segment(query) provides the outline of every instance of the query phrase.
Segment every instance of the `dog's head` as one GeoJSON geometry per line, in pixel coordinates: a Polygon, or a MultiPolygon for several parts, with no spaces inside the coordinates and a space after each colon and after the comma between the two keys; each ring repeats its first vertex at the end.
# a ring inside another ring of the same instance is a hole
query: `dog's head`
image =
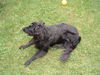
{"type": "Polygon", "coordinates": [[[37,33],[42,31],[40,31],[43,27],[44,29],[44,24],[46,23],[39,21],[38,22],[34,22],[32,23],[28,26],[23,28],[22,30],[30,36],[38,35],[40,33],[37,33]]]}

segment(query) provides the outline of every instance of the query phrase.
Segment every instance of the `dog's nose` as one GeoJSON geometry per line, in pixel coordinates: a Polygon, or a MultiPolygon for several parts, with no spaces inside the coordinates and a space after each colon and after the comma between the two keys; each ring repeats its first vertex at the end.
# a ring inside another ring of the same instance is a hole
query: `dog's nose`
{"type": "Polygon", "coordinates": [[[25,31],[25,28],[22,28],[23,31],[25,31]]]}

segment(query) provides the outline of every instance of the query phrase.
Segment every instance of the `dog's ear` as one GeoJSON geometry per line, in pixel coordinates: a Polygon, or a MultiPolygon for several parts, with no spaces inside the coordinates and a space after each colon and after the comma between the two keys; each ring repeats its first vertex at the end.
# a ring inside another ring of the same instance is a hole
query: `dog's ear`
{"type": "Polygon", "coordinates": [[[33,22],[32,25],[40,26],[44,26],[45,23],[43,21],[39,21],[37,22],[33,22]]]}
{"type": "Polygon", "coordinates": [[[38,21],[40,22],[37,22],[38,26],[44,26],[46,24],[42,21],[38,21]]]}

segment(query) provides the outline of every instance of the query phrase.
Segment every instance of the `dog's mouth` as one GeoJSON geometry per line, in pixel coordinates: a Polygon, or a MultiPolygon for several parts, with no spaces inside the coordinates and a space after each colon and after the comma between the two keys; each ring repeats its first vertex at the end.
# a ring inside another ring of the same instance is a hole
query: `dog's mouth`
{"type": "Polygon", "coordinates": [[[28,36],[33,36],[33,34],[31,33],[27,33],[28,36]]]}
{"type": "Polygon", "coordinates": [[[29,36],[33,36],[33,33],[31,32],[24,32],[29,36]]]}
{"type": "Polygon", "coordinates": [[[33,33],[30,31],[23,29],[24,32],[29,36],[33,36],[33,33]]]}

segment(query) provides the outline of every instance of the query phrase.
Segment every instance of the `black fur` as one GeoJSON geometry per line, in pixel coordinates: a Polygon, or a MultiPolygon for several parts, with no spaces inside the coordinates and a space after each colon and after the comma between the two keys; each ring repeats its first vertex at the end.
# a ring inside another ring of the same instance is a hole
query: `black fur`
{"type": "Polygon", "coordinates": [[[27,27],[23,28],[23,31],[28,34],[28,35],[33,37],[30,42],[25,45],[23,45],[19,48],[22,49],[24,49],[34,44],[35,44],[35,46],[38,50],[35,55],[33,55],[26,63],[25,61],[25,66],[27,66],[34,60],[38,58],[43,56],[48,52],[49,48],[59,44],[60,45],[62,46],[60,47],[65,49],[62,54],[61,59],[61,61],[66,61],[68,58],[70,54],[76,47],[80,41],[81,39],[81,37],[80,37],[78,32],[76,28],[68,24],[63,23],[50,26],[48,26],[48,27],[44,25],[45,23],[38,21],[40,22],[36,22],[30,23],[32,24],[27,27]]]}

